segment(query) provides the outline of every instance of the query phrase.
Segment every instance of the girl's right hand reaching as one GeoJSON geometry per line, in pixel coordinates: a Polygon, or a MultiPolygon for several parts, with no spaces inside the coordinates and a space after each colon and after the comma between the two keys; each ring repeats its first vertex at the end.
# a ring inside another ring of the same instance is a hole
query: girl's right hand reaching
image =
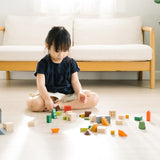
{"type": "Polygon", "coordinates": [[[50,98],[46,100],[45,101],[45,109],[49,110],[49,112],[51,112],[54,106],[54,104],[51,98],[50,98]]]}

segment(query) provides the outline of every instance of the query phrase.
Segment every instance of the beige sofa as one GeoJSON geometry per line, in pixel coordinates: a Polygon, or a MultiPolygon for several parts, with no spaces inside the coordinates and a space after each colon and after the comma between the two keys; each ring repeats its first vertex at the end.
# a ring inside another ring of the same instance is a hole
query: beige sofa
{"type": "Polygon", "coordinates": [[[3,33],[3,43],[0,47],[0,71],[6,71],[6,79],[10,79],[9,71],[34,71],[36,67],[37,61],[45,55],[45,51],[44,42],[47,33],[52,26],[58,25],[65,26],[71,34],[72,41],[72,45],[71,49],[70,56],[76,59],[82,71],[138,71],[138,79],[142,81],[142,71],[150,71],[150,88],[155,88],[155,35],[153,27],[143,27],[142,22],[140,17],[117,18],[103,19],[89,18],[74,19],[71,17],[57,17],[35,16],[7,16],[4,27],[0,27],[0,29],[3,33]],[[149,32],[150,36],[150,46],[143,44],[144,35],[144,31],[149,32]]]}

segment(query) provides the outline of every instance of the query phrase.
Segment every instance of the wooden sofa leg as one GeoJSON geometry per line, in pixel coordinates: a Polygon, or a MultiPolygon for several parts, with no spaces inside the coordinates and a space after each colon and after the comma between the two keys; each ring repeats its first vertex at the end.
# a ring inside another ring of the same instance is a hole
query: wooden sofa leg
{"type": "Polygon", "coordinates": [[[141,81],[142,81],[143,76],[143,72],[141,71],[139,71],[138,74],[138,80],[141,81]]]}
{"type": "Polygon", "coordinates": [[[150,88],[153,89],[155,88],[155,71],[151,69],[150,74],[150,88]]]}
{"type": "Polygon", "coordinates": [[[6,80],[10,80],[10,72],[8,71],[6,71],[6,80]]]}

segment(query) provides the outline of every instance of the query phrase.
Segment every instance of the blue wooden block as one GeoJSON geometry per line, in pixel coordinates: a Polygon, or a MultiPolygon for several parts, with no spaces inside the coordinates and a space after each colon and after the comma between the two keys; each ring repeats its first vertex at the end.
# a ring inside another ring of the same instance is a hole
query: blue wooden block
{"type": "Polygon", "coordinates": [[[2,127],[0,130],[0,135],[5,135],[7,133],[2,127]]]}

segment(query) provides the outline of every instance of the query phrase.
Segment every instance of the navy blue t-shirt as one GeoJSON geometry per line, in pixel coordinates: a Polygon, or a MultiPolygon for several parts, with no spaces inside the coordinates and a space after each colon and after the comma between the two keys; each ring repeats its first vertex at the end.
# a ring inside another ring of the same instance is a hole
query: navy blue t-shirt
{"type": "Polygon", "coordinates": [[[37,66],[36,71],[34,74],[36,77],[37,75],[37,73],[44,74],[45,76],[45,85],[48,91],[49,92],[53,92],[53,93],[57,92],[66,94],[70,94],[74,93],[74,91],[71,84],[71,77],[72,73],[74,73],[80,71],[80,69],[77,64],[75,60],[73,58],[69,58],[68,56],[65,57],[61,63],[55,63],[51,60],[50,55],[47,55],[41,59],[38,63],[37,66]]]}

